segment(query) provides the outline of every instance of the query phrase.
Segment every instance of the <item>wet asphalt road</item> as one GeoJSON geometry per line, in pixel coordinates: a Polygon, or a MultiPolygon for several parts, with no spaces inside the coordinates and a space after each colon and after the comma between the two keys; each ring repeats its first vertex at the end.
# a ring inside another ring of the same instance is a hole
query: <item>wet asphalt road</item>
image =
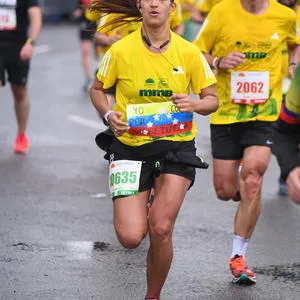
{"type": "MultiPolygon", "coordinates": [[[[82,92],[82,76],[76,27],[68,25],[44,27],[39,42],[39,53],[34,57],[30,82],[31,114],[28,133],[32,146],[29,155],[15,155],[12,150],[16,128],[10,91],[6,88],[0,90],[0,247],[0,300],[24,300],[39,299],[48,300],[103,299],[116,300],[143,299],[145,291],[145,257],[148,244],[147,238],[137,250],[125,250],[120,247],[114,234],[112,223],[112,207],[107,187],[106,163],[103,159],[103,154],[94,144],[94,136],[102,127],[87,95],[82,92]]],[[[179,216],[174,234],[175,255],[172,267],[162,295],[162,300],[197,299],[227,300],[231,299],[244,300],[285,300],[300,299],[300,208],[286,198],[278,197],[276,193],[277,187],[278,167],[273,157],[266,175],[264,184],[262,214],[250,244],[247,256],[249,264],[257,273],[257,285],[248,287],[231,285],[228,258],[231,252],[232,222],[236,204],[232,202],[222,203],[217,200],[213,189],[211,168],[206,171],[198,171],[194,187],[188,194],[179,216]]],[[[196,118],[199,126],[198,152],[210,162],[210,151],[208,118],[196,118]]]]}

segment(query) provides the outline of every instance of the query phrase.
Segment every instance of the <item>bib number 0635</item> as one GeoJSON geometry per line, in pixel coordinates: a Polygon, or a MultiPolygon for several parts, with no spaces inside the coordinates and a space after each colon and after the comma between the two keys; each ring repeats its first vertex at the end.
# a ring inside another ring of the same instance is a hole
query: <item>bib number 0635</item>
{"type": "Polygon", "coordinates": [[[110,162],[109,173],[109,184],[112,197],[121,196],[128,196],[138,194],[142,162],[141,161],[123,160],[118,160],[110,162]]]}
{"type": "Polygon", "coordinates": [[[116,184],[120,184],[120,183],[124,184],[128,183],[128,182],[132,184],[136,182],[137,178],[137,175],[135,171],[129,171],[131,172],[125,171],[121,172],[112,173],[110,176],[110,185],[112,186],[116,184]]]}

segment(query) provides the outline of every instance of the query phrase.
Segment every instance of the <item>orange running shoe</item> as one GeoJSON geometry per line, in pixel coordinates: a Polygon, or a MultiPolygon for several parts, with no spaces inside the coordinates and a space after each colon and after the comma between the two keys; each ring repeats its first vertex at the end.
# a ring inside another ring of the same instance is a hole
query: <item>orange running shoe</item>
{"type": "Polygon", "coordinates": [[[17,153],[24,153],[28,152],[29,148],[29,142],[27,136],[24,134],[18,134],[15,141],[14,151],[17,153]]]}
{"type": "Polygon", "coordinates": [[[239,255],[235,255],[233,259],[232,257],[229,264],[233,277],[232,282],[238,284],[254,284],[256,283],[256,279],[254,273],[250,270],[247,267],[246,261],[245,261],[244,257],[239,255]]]}

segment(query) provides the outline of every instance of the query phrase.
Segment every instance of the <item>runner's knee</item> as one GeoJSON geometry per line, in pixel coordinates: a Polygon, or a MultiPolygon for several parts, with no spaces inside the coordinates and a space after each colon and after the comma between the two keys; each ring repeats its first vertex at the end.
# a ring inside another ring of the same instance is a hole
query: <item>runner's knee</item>
{"type": "Polygon", "coordinates": [[[218,199],[225,201],[227,201],[231,199],[236,195],[237,191],[236,187],[228,182],[227,184],[223,182],[221,183],[215,183],[215,189],[218,199]]]}
{"type": "Polygon", "coordinates": [[[255,192],[259,193],[261,189],[262,181],[262,176],[261,172],[255,171],[248,171],[243,175],[243,179],[242,179],[245,190],[252,193],[255,192]]]}
{"type": "Polygon", "coordinates": [[[166,220],[156,221],[150,219],[149,220],[149,232],[152,238],[163,240],[171,236],[172,232],[173,225],[171,221],[170,220],[166,220]]]}
{"type": "Polygon", "coordinates": [[[25,86],[17,86],[19,87],[14,86],[13,89],[13,93],[15,101],[21,102],[22,101],[26,101],[27,99],[27,90],[25,86]]]}
{"type": "Polygon", "coordinates": [[[140,244],[141,242],[144,238],[146,234],[146,232],[142,231],[133,231],[131,232],[127,230],[116,230],[117,236],[120,243],[124,248],[131,249],[137,248],[140,244]]]}

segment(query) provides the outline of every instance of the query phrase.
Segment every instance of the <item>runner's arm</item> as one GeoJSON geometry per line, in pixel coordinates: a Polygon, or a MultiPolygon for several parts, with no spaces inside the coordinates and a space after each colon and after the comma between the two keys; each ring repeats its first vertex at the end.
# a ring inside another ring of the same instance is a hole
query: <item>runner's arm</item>
{"type": "Polygon", "coordinates": [[[172,94],[171,98],[178,108],[180,112],[195,112],[202,115],[208,115],[213,112],[215,112],[218,108],[219,104],[218,103],[218,99],[215,90],[215,85],[213,84],[201,90],[200,96],[200,100],[201,101],[190,98],[188,95],[184,94],[172,94]]]}
{"type": "Polygon", "coordinates": [[[232,52],[227,55],[222,57],[215,57],[210,54],[205,53],[204,55],[206,59],[210,66],[214,69],[233,69],[237,66],[243,63],[245,55],[243,53],[239,52],[232,52]]]}
{"type": "Polygon", "coordinates": [[[207,87],[201,90],[201,92],[199,95],[201,100],[197,102],[198,106],[195,110],[198,114],[205,115],[209,115],[209,114],[214,112],[218,109],[219,105],[219,103],[215,89],[215,84],[212,85],[207,87]]]}
{"type": "Polygon", "coordinates": [[[300,62],[300,45],[294,44],[288,46],[289,62],[289,77],[293,78],[297,64],[300,62]]]}
{"type": "Polygon", "coordinates": [[[96,77],[90,89],[90,97],[93,104],[102,117],[110,110],[109,101],[108,103],[107,94],[106,96],[105,91],[103,88],[103,84],[104,83],[100,82],[96,77]]]}
{"type": "Polygon", "coordinates": [[[35,42],[40,32],[42,24],[42,15],[41,8],[37,6],[33,6],[28,9],[29,22],[30,22],[28,34],[29,38],[29,41],[35,42]]]}

